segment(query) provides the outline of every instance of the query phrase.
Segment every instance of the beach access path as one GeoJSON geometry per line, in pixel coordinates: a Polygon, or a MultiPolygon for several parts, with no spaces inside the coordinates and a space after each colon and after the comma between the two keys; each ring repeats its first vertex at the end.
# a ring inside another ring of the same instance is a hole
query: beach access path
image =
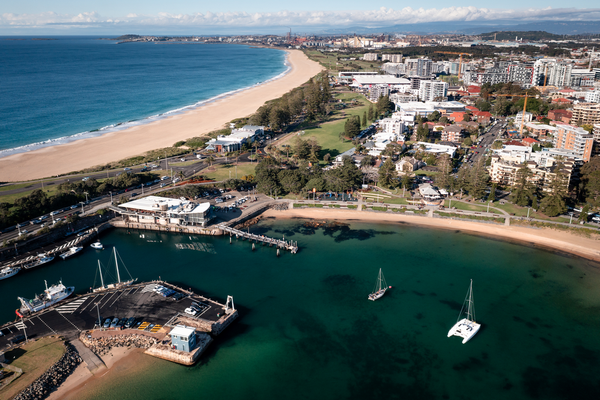
{"type": "Polygon", "coordinates": [[[334,209],[308,208],[304,209],[290,209],[283,211],[279,211],[271,209],[262,214],[263,218],[274,217],[278,219],[289,218],[301,218],[340,221],[357,222],[405,223],[419,225],[428,227],[463,231],[482,235],[499,237],[523,245],[531,245],[555,249],[565,253],[574,254],[590,260],[600,261],[600,241],[563,231],[546,228],[529,228],[521,226],[511,226],[465,221],[456,219],[434,218],[423,216],[397,214],[382,212],[358,211],[334,209]]]}
{"type": "Polygon", "coordinates": [[[248,89],[181,114],[172,116],[162,120],[91,138],[0,158],[0,181],[7,182],[25,181],[53,176],[105,164],[141,154],[154,149],[172,146],[175,142],[202,135],[215,130],[221,129],[229,122],[237,118],[249,116],[267,101],[277,98],[303,84],[323,70],[321,65],[311,60],[300,50],[285,50],[289,53],[287,59],[291,70],[280,78],[248,89]]]}

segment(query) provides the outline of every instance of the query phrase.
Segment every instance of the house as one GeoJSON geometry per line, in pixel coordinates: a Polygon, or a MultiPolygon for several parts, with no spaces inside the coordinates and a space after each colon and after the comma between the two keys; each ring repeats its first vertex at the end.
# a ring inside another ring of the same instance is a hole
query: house
{"type": "Polygon", "coordinates": [[[521,142],[526,145],[530,147],[531,147],[536,144],[537,144],[541,143],[539,141],[532,138],[523,138],[521,142]]]}
{"type": "Polygon", "coordinates": [[[412,157],[405,157],[396,163],[396,171],[400,173],[404,173],[406,172],[410,173],[415,171],[422,167],[425,163],[412,157]]]}
{"type": "Polygon", "coordinates": [[[413,145],[415,149],[422,151],[427,152],[434,154],[448,154],[452,159],[456,151],[456,145],[447,145],[437,144],[425,142],[418,142],[413,145]]]}
{"type": "Polygon", "coordinates": [[[196,337],[195,328],[182,325],[178,325],[174,328],[173,328],[169,334],[171,337],[171,343],[174,349],[186,352],[192,351],[196,345],[196,337]]]}
{"type": "Polygon", "coordinates": [[[419,185],[419,192],[421,196],[423,202],[427,205],[438,205],[444,200],[444,195],[437,187],[433,186],[429,183],[424,183],[419,185]]]}
{"type": "Polygon", "coordinates": [[[573,115],[574,114],[570,111],[562,109],[557,109],[553,110],[549,110],[548,113],[548,118],[552,120],[564,122],[564,123],[569,124],[573,115]]]}
{"type": "Polygon", "coordinates": [[[244,144],[249,144],[254,142],[256,136],[264,134],[264,126],[260,126],[246,125],[239,129],[234,129],[230,135],[219,135],[216,139],[212,139],[207,142],[207,150],[212,150],[219,153],[226,152],[236,151],[240,150],[244,144]]]}
{"type": "Polygon", "coordinates": [[[120,213],[124,219],[131,223],[144,223],[164,225],[172,224],[183,225],[193,225],[206,227],[215,216],[211,209],[210,202],[198,203],[192,201],[177,199],[155,196],[147,196],[119,205],[120,213]]]}
{"type": "Polygon", "coordinates": [[[448,117],[449,120],[456,122],[464,121],[465,112],[452,112],[448,117]]]}
{"type": "Polygon", "coordinates": [[[465,108],[470,111],[474,112],[475,111],[480,111],[477,107],[471,106],[466,106],[465,108]]]}
{"type": "Polygon", "coordinates": [[[491,120],[492,116],[491,113],[487,112],[479,111],[473,111],[472,114],[472,119],[482,124],[489,124],[491,120]]]}
{"type": "Polygon", "coordinates": [[[552,104],[565,104],[565,105],[573,103],[572,102],[572,101],[562,97],[558,98],[556,98],[551,101],[552,104]]]}

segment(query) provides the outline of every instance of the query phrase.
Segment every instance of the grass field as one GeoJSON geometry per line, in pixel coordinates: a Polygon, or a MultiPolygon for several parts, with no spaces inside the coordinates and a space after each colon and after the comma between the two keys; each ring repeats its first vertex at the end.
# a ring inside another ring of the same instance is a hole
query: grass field
{"type": "Polygon", "coordinates": [[[59,338],[53,337],[46,337],[34,342],[31,342],[19,348],[10,351],[5,354],[7,361],[12,361],[11,365],[23,369],[23,374],[11,383],[0,392],[0,398],[5,399],[10,399],[28,386],[51,366],[61,358],[65,351],[63,343],[59,338]]]}
{"type": "MultiPolygon", "coordinates": [[[[300,138],[306,139],[314,137],[321,147],[320,158],[329,153],[332,158],[354,147],[350,140],[340,140],[339,134],[344,131],[345,120],[351,116],[358,115],[362,117],[364,112],[368,110],[370,103],[363,95],[357,93],[343,92],[334,94],[336,99],[341,99],[345,102],[349,102],[354,99],[362,104],[353,107],[335,111],[330,121],[326,122],[315,127],[306,127],[302,129],[305,133],[300,138]]],[[[292,138],[284,143],[292,146],[294,138],[292,138]]]]}
{"type": "MultiPolygon", "coordinates": [[[[227,164],[223,165],[219,164],[220,165],[215,165],[211,168],[207,168],[200,173],[210,179],[217,181],[221,181],[226,180],[232,178],[236,178],[236,168],[235,164],[227,164]]],[[[255,168],[256,164],[252,163],[239,163],[237,166],[237,178],[241,180],[243,176],[250,175],[255,175],[255,168]]]]}
{"type": "Polygon", "coordinates": [[[321,52],[316,50],[304,50],[308,57],[317,62],[318,62],[329,70],[334,71],[356,71],[357,69],[365,71],[377,71],[380,69],[381,63],[370,61],[365,61],[357,59],[355,60],[337,60],[338,55],[341,59],[348,58],[359,58],[362,56],[354,54],[350,55],[342,53],[321,52]]]}

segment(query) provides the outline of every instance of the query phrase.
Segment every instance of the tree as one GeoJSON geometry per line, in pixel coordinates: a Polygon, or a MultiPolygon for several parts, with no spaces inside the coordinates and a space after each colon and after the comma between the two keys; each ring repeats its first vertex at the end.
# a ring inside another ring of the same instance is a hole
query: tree
{"type": "Polygon", "coordinates": [[[311,154],[311,150],[309,142],[300,138],[301,137],[296,137],[296,138],[292,146],[292,150],[296,158],[303,160],[304,160],[308,159],[311,154]]]}
{"type": "Polygon", "coordinates": [[[587,222],[590,209],[590,207],[587,203],[583,208],[579,216],[578,221],[581,222],[587,222]]]}
{"type": "Polygon", "coordinates": [[[377,112],[380,115],[392,110],[393,108],[393,103],[390,102],[389,97],[390,96],[383,96],[378,99],[378,100],[376,104],[377,112]]]}
{"type": "Polygon", "coordinates": [[[363,168],[372,166],[374,164],[374,160],[372,156],[368,155],[362,159],[360,164],[363,168]]]}
{"type": "Polygon", "coordinates": [[[363,112],[363,116],[361,122],[361,127],[364,128],[366,127],[368,123],[367,120],[367,112],[365,112],[367,111],[363,112]]]}
{"type": "Polygon", "coordinates": [[[368,120],[370,121],[374,121],[375,117],[375,112],[373,104],[370,104],[368,111],[368,120]]]}
{"type": "Polygon", "coordinates": [[[464,139],[463,144],[468,147],[469,147],[473,145],[473,142],[471,138],[469,137],[468,137],[464,139]]]}
{"type": "Polygon", "coordinates": [[[209,164],[209,166],[212,166],[212,164],[215,160],[215,158],[211,155],[209,156],[208,156],[206,160],[209,164]]]}
{"type": "Polygon", "coordinates": [[[554,174],[549,185],[549,191],[545,197],[541,200],[540,207],[543,213],[551,217],[563,214],[567,211],[566,201],[568,177],[566,175],[564,171],[564,165],[560,159],[554,167],[554,174]]]}
{"type": "Polygon", "coordinates": [[[470,195],[474,198],[478,199],[482,198],[485,192],[489,178],[486,171],[484,159],[480,158],[473,166],[470,170],[468,177],[468,182],[467,186],[470,195]]]}
{"type": "Polygon", "coordinates": [[[427,138],[429,134],[429,128],[425,124],[421,123],[418,125],[417,132],[417,140],[421,141],[425,141],[427,138]]]}
{"type": "Polygon", "coordinates": [[[410,189],[412,186],[412,181],[413,179],[411,175],[412,174],[406,173],[402,176],[401,183],[401,184],[404,189],[410,189]]]}
{"type": "Polygon", "coordinates": [[[437,186],[445,189],[449,189],[451,182],[452,178],[451,174],[452,170],[452,160],[448,154],[442,154],[439,159],[438,164],[440,171],[435,177],[435,182],[437,186]]]}
{"type": "Polygon", "coordinates": [[[345,133],[346,137],[353,138],[359,135],[360,131],[361,131],[360,126],[360,118],[356,116],[354,116],[348,119],[347,118],[344,128],[345,133]]]}
{"type": "Polygon", "coordinates": [[[390,188],[396,185],[397,180],[398,176],[395,165],[392,161],[391,158],[387,158],[387,159],[383,164],[379,170],[379,182],[382,186],[390,188]]]}
{"type": "Polygon", "coordinates": [[[493,182],[491,186],[487,201],[490,202],[494,202],[496,199],[496,195],[495,197],[497,187],[497,183],[493,182]]]}
{"type": "Polygon", "coordinates": [[[434,111],[434,112],[428,115],[427,119],[430,121],[435,122],[439,121],[441,117],[441,113],[437,112],[439,111],[434,111]]]}
{"type": "Polygon", "coordinates": [[[315,188],[317,192],[321,192],[324,191],[326,186],[326,182],[321,177],[317,177],[312,179],[307,182],[304,188],[305,190],[310,192],[315,188]]]}
{"type": "Polygon", "coordinates": [[[532,202],[535,196],[535,190],[530,180],[533,174],[531,170],[527,166],[524,162],[519,169],[516,174],[515,184],[512,189],[510,197],[512,202],[520,206],[529,206],[532,202]]]}
{"type": "Polygon", "coordinates": [[[499,140],[495,140],[497,141],[494,141],[491,147],[493,149],[502,149],[503,145],[503,142],[499,140]]]}
{"type": "Polygon", "coordinates": [[[300,175],[297,171],[287,170],[280,170],[278,174],[278,179],[282,188],[286,192],[299,193],[303,186],[302,181],[300,175]]]}

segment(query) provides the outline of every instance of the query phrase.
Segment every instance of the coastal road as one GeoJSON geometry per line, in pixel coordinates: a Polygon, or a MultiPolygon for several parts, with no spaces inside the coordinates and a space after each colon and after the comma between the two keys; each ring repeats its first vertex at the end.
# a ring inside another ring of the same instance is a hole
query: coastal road
{"type": "Polygon", "coordinates": [[[493,143],[498,137],[501,131],[502,121],[498,120],[499,121],[480,137],[480,141],[476,148],[470,162],[474,164],[478,162],[480,158],[482,158],[487,150],[490,148],[493,143]]]}

